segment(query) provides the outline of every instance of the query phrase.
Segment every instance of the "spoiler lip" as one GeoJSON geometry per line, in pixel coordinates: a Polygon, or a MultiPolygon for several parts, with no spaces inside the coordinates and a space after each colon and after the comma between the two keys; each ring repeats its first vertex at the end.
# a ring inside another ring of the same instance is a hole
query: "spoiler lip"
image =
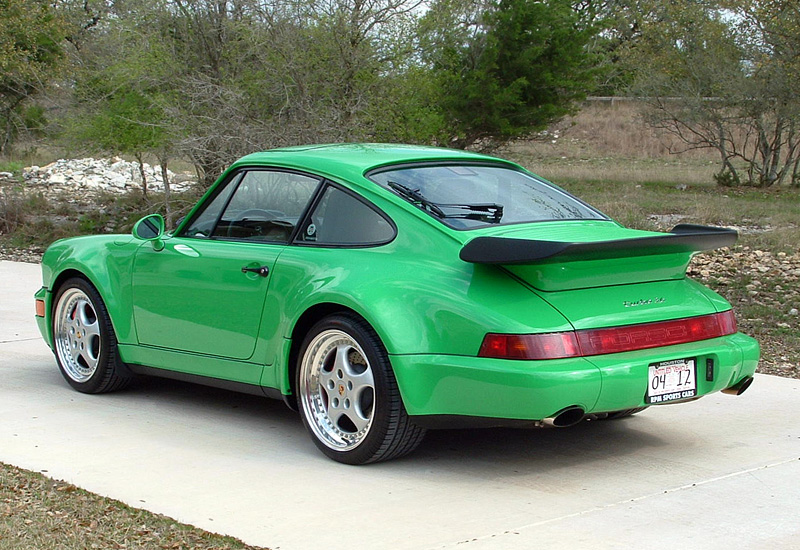
{"type": "Polygon", "coordinates": [[[522,264],[596,260],[667,254],[699,252],[733,245],[739,236],[735,229],[688,224],[679,224],[672,228],[669,233],[651,236],[591,242],[568,242],[498,237],[476,237],[462,247],[459,256],[465,262],[481,264],[522,264]]]}

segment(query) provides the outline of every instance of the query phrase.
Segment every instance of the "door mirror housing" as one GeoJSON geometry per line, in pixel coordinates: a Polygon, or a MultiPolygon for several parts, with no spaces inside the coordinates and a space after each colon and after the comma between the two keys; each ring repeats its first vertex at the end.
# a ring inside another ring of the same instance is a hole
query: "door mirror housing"
{"type": "Polygon", "coordinates": [[[152,241],[155,250],[161,250],[164,246],[162,241],[165,231],[165,219],[159,214],[151,214],[139,220],[133,227],[132,233],[135,238],[145,241],[152,241]]]}

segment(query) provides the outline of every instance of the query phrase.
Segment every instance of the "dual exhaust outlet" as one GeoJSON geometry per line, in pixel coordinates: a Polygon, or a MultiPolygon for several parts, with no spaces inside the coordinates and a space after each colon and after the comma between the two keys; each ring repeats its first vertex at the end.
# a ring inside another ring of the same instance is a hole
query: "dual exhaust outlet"
{"type": "MultiPolygon", "coordinates": [[[[541,426],[563,428],[575,425],[582,421],[587,416],[584,408],[577,406],[570,406],[558,412],[551,417],[543,419],[540,423],[541,426]]],[[[751,376],[744,378],[736,384],[722,390],[723,393],[731,395],[740,395],[748,389],[754,380],[751,376]]]]}
{"type": "Polygon", "coordinates": [[[570,406],[560,411],[551,417],[546,418],[541,421],[541,426],[561,428],[572,426],[582,421],[586,415],[584,409],[578,406],[570,406]]]}
{"type": "Polygon", "coordinates": [[[745,392],[750,386],[754,379],[750,376],[744,378],[736,384],[720,391],[725,394],[738,396],[745,392]]]}

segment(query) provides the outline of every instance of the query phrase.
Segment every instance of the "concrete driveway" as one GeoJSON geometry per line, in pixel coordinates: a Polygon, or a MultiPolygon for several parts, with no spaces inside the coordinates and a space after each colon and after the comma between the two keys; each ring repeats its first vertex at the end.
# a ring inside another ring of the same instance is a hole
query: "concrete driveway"
{"type": "Polygon", "coordinates": [[[0,461],[42,472],[84,488],[213,531],[236,536],[252,544],[290,550],[431,549],[598,548],[800,549],[800,381],[761,375],[743,396],[714,395],[689,404],[654,407],[635,417],[617,421],[588,423],[562,430],[432,431],[419,449],[406,459],[364,467],[345,467],[323,457],[312,444],[296,415],[279,402],[165,380],[147,379],[120,393],[92,397],[74,392],[60,376],[52,354],[39,337],[33,318],[33,293],[40,285],[39,266],[0,261],[0,461]]]}

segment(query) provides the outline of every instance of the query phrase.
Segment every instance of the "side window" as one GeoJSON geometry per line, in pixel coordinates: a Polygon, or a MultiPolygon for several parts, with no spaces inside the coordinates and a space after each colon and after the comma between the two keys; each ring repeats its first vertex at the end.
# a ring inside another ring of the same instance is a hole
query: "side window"
{"type": "Polygon", "coordinates": [[[264,242],[286,243],[320,182],[317,178],[289,172],[266,170],[252,170],[245,173],[212,233],[212,237],[241,239],[264,242]]]}
{"type": "Polygon", "coordinates": [[[301,242],[331,245],[368,245],[382,244],[391,241],[395,234],[393,226],[382,216],[366,204],[340,189],[329,186],[311,215],[310,221],[298,237],[301,242]]]}
{"type": "Polygon", "coordinates": [[[238,181],[241,179],[241,173],[233,178],[226,185],[216,196],[208,202],[202,211],[198,214],[187,228],[182,233],[183,236],[192,237],[209,237],[212,233],[214,226],[238,181]]]}

